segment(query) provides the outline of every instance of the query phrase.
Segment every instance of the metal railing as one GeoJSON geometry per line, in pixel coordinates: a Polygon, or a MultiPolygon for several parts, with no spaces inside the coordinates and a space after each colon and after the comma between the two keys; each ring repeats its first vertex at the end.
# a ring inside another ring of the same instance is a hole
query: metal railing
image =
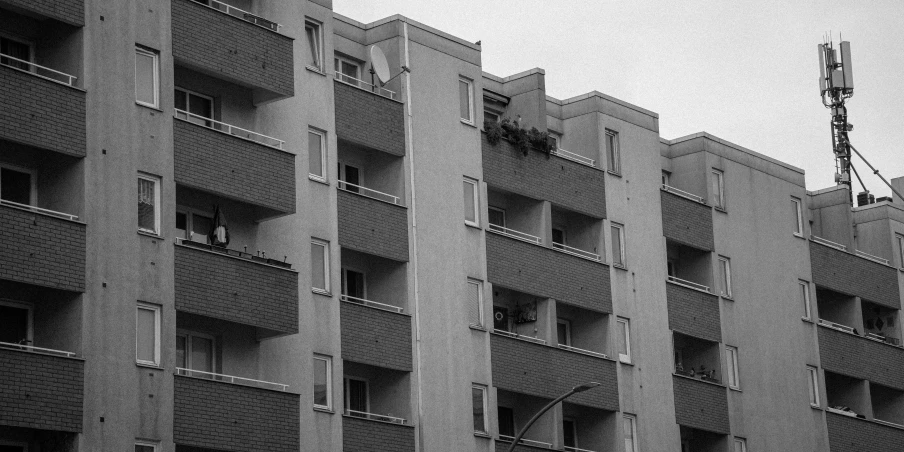
{"type": "Polygon", "coordinates": [[[403,418],[377,414],[366,412],[347,409],[344,412],[344,414],[351,417],[355,417],[397,424],[403,425],[407,425],[407,419],[403,418]]]}
{"type": "Polygon", "coordinates": [[[377,302],[361,298],[354,297],[342,294],[339,300],[347,302],[360,304],[378,309],[400,313],[403,313],[403,308],[387,304],[377,302]]]}
{"type": "Polygon", "coordinates": [[[399,197],[361,186],[340,180],[338,183],[338,188],[342,190],[362,195],[363,196],[389,203],[397,205],[401,205],[399,197]]]}
{"type": "Polygon", "coordinates": [[[197,378],[229,383],[240,385],[286,392],[289,385],[264,381],[226,375],[177,367],[176,372],[177,375],[197,378]]]}
{"type": "Polygon", "coordinates": [[[582,354],[603,358],[609,358],[607,354],[592,351],[575,347],[570,346],[563,344],[558,344],[558,348],[582,354]]]}
{"type": "Polygon", "coordinates": [[[511,237],[517,239],[537,244],[541,244],[543,240],[539,237],[526,233],[507,228],[502,226],[490,223],[488,229],[493,232],[511,237]]]}
{"type": "Polygon", "coordinates": [[[0,200],[0,205],[5,205],[38,213],[74,221],[78,220],[79,216],[51,210],[4,200],[0,200]]]}
{"type": "Polygon", "coordinates": [[[0,53],[0,64],[14,69],[18,69],[44,79],[65,85],[74,87],[78,77],[58,71],[24,60],[4,54],[0,53]]]}
{"type": "Polygon", "coordinates": [[[595,165],[595,160],[575,153],[570,152],[564,149],[558,148],[554,150],[553,149],[552,154],[570,160],[589,166],[594,167],[595,165]]]}
{"type": "Polygon", "coordinates": [[[374,93],[381,96],[394,100],[396,100],[397,93],[393,91],[364,81],[336,71],[335,78],[342,82],[374,93]]]}
{"type": "Polygon", "coordinates": [[[819,324],[827,327],[846,332],[851,334],[855,334],[853,327],[848,326],[829,321],[823,319],[819,319],[819,324]]]}
{"type": "Polygon", "coordinates": [[[265,135],[245,129],[182,110],[175,109],[174,117],[181,120],[185,121],[239,138],[255,142],[267,146],[282,150],[285,142],[281,140],[265,135]]]}
{"type": "Polygon", "coordinates": [[[545,345],[547,342],[542,339],[530,336],[521,335],[517,333],[507,331],[503,330],[495,329],[492,331],[497,334],[517,339],[536,343],[545,345]]]}
{"type": "Polygon", "coordinates": [[[601,261],[600,255],[590,252],[562,244],[561,243],[553,242],[552,247],[557,250],[580,257],[596,261],[601,261]]]}
{"type": "Polygon", "coordinates": [[[591,450],[574,447],[569,446],[565,446],[563,451],[570,452],[596,452],[591,450]]]}
{"type": "Polygon", "coordinates": [[[880,257],[855,249],[855,255],[887,266],[891,266],[889,260],[884,258],[880,257]]]}
{"type": "Polygon", "coordinates": [[[21,344],[2,342],[0,342],[0,348],[23,351],[28,352],[58,356],[69,357],[74,357],[77,355],[73,352],[38,347],[21,344]]]}
{"type": "Polygon", "coordinates": [[[662,184],[662,189],[666,191],[702,204],[706,204],[703,198],[699,196],[693,194],[665,184],[662,184]]]}
{"type": "Polygon", "coordinates": [[[711,293],[710,287],[690,281],[675,277],[676,276],[668,276],[668,281],[675,284],[702,291],[706,292],[711,293]]]}
{"type": "Polygon", "coordinates": [[[811,235],[810,237],[812,241],[834,248],[844,251],[848,251],[846,246],[826,239],[813,235],[811,235]]]}
{"type": "Polygon", "coordinates": [[[205,2],[199,2],[197,3],[205,4],[210,8],[241,19],[266,29],[276,32],[278,32],[281,25],[275,22],[273,22],[256,15],[216,0],[208,0],[205,2]]]}
{"type": "MultiPolygon", "coordinates": [[[[521,438],[517,444],[522,444],[530,446],[539,447],[550,449],[553,447],[551,443],[521,438]]],[[[514,437],[500,434],[498,438],[499,440],[511,443],[514,441],[514,437]]]]}

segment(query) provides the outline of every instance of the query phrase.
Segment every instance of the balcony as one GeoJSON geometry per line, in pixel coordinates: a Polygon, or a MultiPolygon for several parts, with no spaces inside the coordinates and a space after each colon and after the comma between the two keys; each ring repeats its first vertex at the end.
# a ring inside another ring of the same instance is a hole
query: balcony
{"type": "Polygon", "coordinates": [[[703,202],[702,198],[695,196],[664,184],[660,193],[662,214],[663,234],[667,239],[702,250],[714,250],[712,209],[703,202]]]}
{"type": "Polygon", "coordinates": [[[835,325],[821,320],[818,335],[821,363],[824,370],[876,383],[892,388],[904,390],[904,375],[900,371],[904,366],[904,349],[881,341],[860,336],[854,333],[852,328],[846,331],[835,325]]]}
{"type": "Polygon", "coordinates": [[[727,402],[727,389],[723,386],[713,383],[678,375],[673,375],[673,386],[675,402],[676,422],[682,426],[719,434],[730,434],[730,429],[727,402]]]}
{"type": "Polygon", "coordinates": [[[80,433],[83,425],[84,360],[75,357],[74,353],[12,344],[0,343],[0,396],[0,426],[80,433]]]}
{"type": "Polygon", "coordinates": [[[0,7],[17,12],[25,12],[33,16],[39,17],[43,19],[53,19],[73,26],[80,27],[84,26],[84,0],[46,0],[42,1],[28,0],[1,0],[0,7]]]}
{"type": "Polygon", "coordinates": [[[180,241],[175,247],[175,306],[178,311],[258,327],[258,338],[298,333],[298,273],[275,262],[233,250],[185,241],[180,241]]]}
{"type": "Polygon", "coordinates": [[[201,449],[298,452],[300,448],[300,399],[298,394],[287,392],[284,385],[200,372],[177,368],[174,378],[174,400],[173,441],[179,446],[197,447],[201,449]]]}
{"type": "Polygon", "coordinates": [[[411,317],[395,307],[352,297],[344,296],[340,308],[341,336],[342,355],[345,360],[390,369],[408,372],[412,371],[412,354],[411,317]]]}
{"type": "Polygon", "coordinates": [[[844,294],[860,297],[876,304],[895,309],[901,309],[898,281],[898,272],[895,268],[859,254],[847,252],[844,246],[814,237],[810,242],[810,254],[813,277],[813,282],[818,285],[844,294]]]}
{"type": "Polygon", "coordinates": [[[672,277],[666,284],[666,288],[669,328],[675,331],[698,338],[716,342],[721,342],[721,331],[720,310],[718,297],[692,285],[693,283],[672,277]]]}
{"type": "MultiPolygon", "coordinates": [[[[174,156],[174,176],[176,184],[238,201],[253,207],[252,217],[259,221],[271,217],[295,213],[295,155],[282,149],[282,141],[176,109],[176,118],[173,122],[174,156]]],[[[179,3],[190,0],[175,0],[179,3]]]]}
{"type": "Polygon", "coordinates": [[[342,419],[343,441],[343,452],[415,452],[415,444],[414,427],[406,424],[365,417],[345,415],[342,419]]]}
{"type": "MultiPolygon", "coordinates": [[[[552,449],[552,444],[547,442],[525,439],[521,439],[515,449],[515,452],[547,452],[552,449]]],[[[515,437],[504,435],[499,435],[495,442],[495,451],[498,452],[509,452],[508,451],[515,437]]]]}
{"type": "Polygon", "coordinates": [[[388,97],[370,91],[370,87],[364,88],[361,82],[346,78],[341,81],[338,77],[334,84],[336,136],[340,141],[372,149],[395,156],[404,156],[406,152],[403,104],[388,97]]]}
{"type": "Polygon", "coordinates": [[[0,204],[0,279],[74,292],[85,292],[86,227],[84,223],[79,222],[75,216],[36,207],[19,204],[3,200],[0,204]]]}
{"type": "Polygon", "coordinates": [[[176,64],[253,90],[253,103],[257,105],[294,96],[293,39],[277,32],[278,24],[250,13],[236,9],[222,2],[211,0],[209,6],[190,0],[172,0],[172,52],[176,64]]]}
{"type": "Polygon", "coordinates": [[[901,445],[904,441],[904,428],[883,423],[879,421],[870,421],[833,412],[826,411],[826,420],[830,450],[840,450],[852,452],[896,452],[900,450],[901,445]]]}
{"type": "Polygon", "coordinates": [[[397,197],[346,182],[340,182],[337,193],[337,201],[339,244],[345,248],[401,262],[409,261],[408,238],[408,212],[397,197]]]}

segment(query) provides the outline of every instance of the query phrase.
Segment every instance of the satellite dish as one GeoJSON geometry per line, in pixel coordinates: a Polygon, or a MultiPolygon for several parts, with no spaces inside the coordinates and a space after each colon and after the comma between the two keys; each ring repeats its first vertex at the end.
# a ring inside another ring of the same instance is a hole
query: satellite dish
{"type": "Polygon", "coordinates": [[[371,66],[381,83],[386,83],[390,78],[390,70],[385,56],[381,49],[375,45],[372,45],[369,50],[371,66]]]}

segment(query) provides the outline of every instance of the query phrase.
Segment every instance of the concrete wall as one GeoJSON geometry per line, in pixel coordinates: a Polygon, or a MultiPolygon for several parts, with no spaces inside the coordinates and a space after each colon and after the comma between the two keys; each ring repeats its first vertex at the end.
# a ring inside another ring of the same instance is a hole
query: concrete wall
{"type": "Polygon", "coordinates": [[[83,419],[84,373],[84,361],[76,358],[61,357],[4,349],[0,349],[0,366],[3,370],[0,374],[0,425],[7,426],[70,432],[81,432],[83,419]]]}

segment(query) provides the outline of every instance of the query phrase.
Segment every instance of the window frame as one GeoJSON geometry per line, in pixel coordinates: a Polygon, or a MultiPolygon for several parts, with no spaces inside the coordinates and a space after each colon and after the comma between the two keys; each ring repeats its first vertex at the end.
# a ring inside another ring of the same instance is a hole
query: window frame
{"type": "Polygon", "coordinates": [[[726,205],[724,185],[724,171],[716,168],[711,168],[711,177],[715,177],[710,183],[718,182],[718,189],[712,193],[712,200],[714,208],[721,210],[726,210],[726,205]]]}
{"type": "Polygon", "coordinates": [[[26,335],[25,339],[27,343],[23,345],[29,345],[33,343],[34,337],[34,307],[33,303],[4,298],[0,298],[0,305],[19,309],[23,309],[27,311],[26,328],[26,335]]]}
{"type": "Polygon", "coordinates": [[[135,49],[136,58],[135,63],[135,87],[136,103],[143,106],[158,109],[160,108],[160,52],[150,48],[136,44],[135,49]],[[148,103],[138,99],[138,55],[148,56],[152,58],[153,66],[153,103],[148,103]]]}
{"type": "Polygon", "coordinates": [[[349,57],[337,52],[334,52],[334,76],[343,82],[358,86],[358,82],[362,80],[363,72],[363,67],[361,63],[349,57]],[[356,70],[356,76],[352,77],[341,71],[341,63],[346,63],[355,66],[356,70]],[[350,82],[344,79],[346,77],[354,79],[354,82],[350,82]]]}
{"type": "Polygon", "coordinates": [[[367,273],[351,267],[342,267],[340,275],[340,293],[342,296],[349,297],[348,290],[348,272],[353,272],[361,275],[362,289],[362,295],[361,299],[368,300],[367,291],[367,273]]]}
{"type": "Polygon", "coordinates": [[[606,149],[607,167],[607,171],[615,175],[621,175],[620,151],[619,134],[617,131],[609,129],[605,129],[605,133],[606,141],[605,145],[606,149]]]}
{"type": "Polygon", "coordinates": [[[579,446],[578,431],[578,423],[575,417],[562,417],[563,437],[563,446],[576,449],[581,450],[579,446]],[[567,422],[571,424],[571,432],[574,440],[574,444],[570,446],[564,445],[564,432],[566,431],[565,424],[567,422]]]}
{"type": "Polygon", "coordinates": [[[208,244],[207,241],[203,242],[197,242],[189,238],[192,237],[194,228],[194,216],[196,215],[206,217],[211,219],[213,224],[215,223],[214,212],[207,212],[200,209],[178,205],[177,204],[176,214],[182,214],[186,215],[186,231],[189,237],[177,237],[187,241],[192,241],[198,243],[203,243],[208,244]]]}
{"type": "Polygon", "coordinates": [[[478,312],[478,324],[470,323],[470,325],[479,327],[483,328],[485,324],[485,316],[484,312],[485,304],[483,290],[483,281],[473,278],[467,278],[468,289],[469,293],[472,289],[473,291],[472,285],[476,287],[478,298],[478,305],[476,308],[478,312]]]}
{"type": "Polygon", "coordinates": [[[801,318],[808,320],[812,320],[812,312],[810,290],[810,282],[803,280],[798,280],[798,284],[800,289],[800,294],[802,295],[804,307],[804,316],[801,318]]]}
{"type": "Polygon", "coordinates": [[[185,369],[198,372],[208,372],[196,369],[195,369],[191,360],[193,344],[192,343],[192,338],[197,337],[197,338],[210,340],[211,344],[211,373],[217,373],[218,365],[217,355],[218,348],[218,344],[216,336],[210,334],[192,330],[184,329],[177,329],[176,337],[184,337],[186,346],[185,353],[185,369]]]}
{"type": "Polygon", "coordinates": [[[330,245],[328,241],[312,237],[311,240],[311,244],[314,245],[321,246],[323,251],[324,275],[324,288],[322,289],[314,286],[313,275],[313,258],[311,267],[312,275],[312,284],[311,288],[312,292],[324,295],[331,296],[330,259],[330,245]]]}
{"type": "Polygon", "coordinates": [[[719,268],[719,273],[720,293],[723,298],[732,299],[732,287],[730,258],[720,255],[718,256],[719,268]]]}
{"type": "Polygon", "coordinates": [[[328,182],[327,174],[328,170],[327,153],[327,132],[313,127],[309,126],[308,130],[309,138],[308,142],[309,144],[308,148],[309,157],[308,161],[309,167],[309,178],[321,182],[328,182]],[[319,152],[321,157],[321,167],[320,169],[321,175],[318,175],[311,172],[310,155],[311,151],[310,146],[310,134],[318,135],[320,138],[320,148],[319,152]]]}
{"type": "Polygon", "coordinates": [[[489,212],[496,212],[501,213],[502,217],[502,223],[504,224],[500,225],[496,224],[496,226],[500,226],[501,227],[506,228],[507,223],[506,214],[506,210],[498,207],[492,206],[488,206],[488,221],[489,225],[494,223],[489,222],[489,212]]]}
{"type": "Polygon", "coordinates": [[[557,345],[562,345],[571,346],[572,342],[571,325],[571,321],[565,318],[557,317],[556,322],[557,329],[556,334],[556,338],[558,343],[558,325],[565,325],[565,335],[566,343],[562,344],[560,341],[557,345]]]}
{"type": "MultiPolygon", "coordinates": [[[[624,449],[628,452],[638,452],[637,424],[637,419],[636,415],[631,414],[623,413],[623,423],[627,421],[630,422],[631,432],[632,450],[624,449]]],[[[624,424],[622,430],[624,432],[624,424]]]]}
{"type": "Polygon", "coordinates": [[[904,269],[904,235],[895,233],[898,246],[898,255],[900,260],[899,264],[899,268],[904,269]]]}
{"type": "Polygon", "coordinates": [[[619,341],[623,339],[626,345],[625,349],[627,353],[622,354],[620,350],[617,350],[619,361],[626,364],[632,364],[632,355],[630,339],[631,335],[630,330],[630,319],[622,317],[616,317],[617,324],[620,323],[624,325],[624,335],[619,334],[619,336],[624,336],[619,338],[619,341]]]}
{"type": "Polygon", "coordinates": [[[161,235],[161,204],[160,206],[162,180],[159,177],[144,173],[138,173],[137,177],[140,180],[144,180],[153,183],[154,187],[154,224],[154,230],[150,230],[143,228],[139,225],[136,224],[138,231],[155,235],[161,235]]]}
{"type": "Polygon", "coordinates": [[[140,301],[136,305],[136,339],[135,346],[136,356],[135,354],[136,363],[146,365],[158,367],[161,365],[161,351],[162,317],[162,306],[140,301]],[[142,309],[154,312],[155,325],[154,326],[154,361],[149,361],[140,359],[139,354],[139,344],[140,338],[138,334],[138,312],[142,309]]]}
{"type": "Polygon", "coordinates": [[[625,237],[625,226],[622,224],[614,222],[610,222],[610,236],[613,230],[617,229],[619,232],[619,243],[620,247],[619,252],[619,260],[620,261],[616,262],[614,252],[614,246],[612,246],[612,264],[617,267],[622,268],[627,268],[626,262],[625,237]]]}
{"type": "Polygon", "coordinates": [[[479,181],[465,176],[462,183],[471,185],[472,189],[473,207],[474,205],[473,212],[474,220],[468,220],[467,216],[467,212],[465,212],[465,225],[480,228],[480,204],[479,181]]]}
{"type": "Polygon", "coordinates": [[[797,231],[792,232],[793,235],[799,237],[804,237],[804,229],[802,209],[802,202],[799,198],[792,196],[791,199],[792,203],[795,204],[796,222],[797,227],[797,231]]]}
{"type": "Polygon", "coordinates": [[[744,438],[735,437],[733,440],[733,451],[731,452],[747,452],[747,448],[746,439],[744,438]],[[737,447],[740,443],[741,447],[739,451],[737,447]]]}
{"type": "Polygon", "coordinates": [[[481,392],[481,397],[483,412],[483,430],[479,430],[475,429],[473,433],[478,434],[489,435],[489,425],[487,387],[488,386],[475,383],[472,383],[472,404],[473,402],[473,398],[474,390],[477,390],[481,392]]]}
{"type": "Polygon", "coordinates": [[[810,406],[816,408],[821,408],[820,391],[818,369],[814,366],[807,365],[808,379],[808,394],[810,406]]]}
{"type": "Polygon", "coordinates": [[[560,145],[561,145],[561,143],[562,135],[556,132],[549,131],[548,133],[548,137],[553,140],[555,147],[556,150],[562,149],[560,145]]]}
{"type": "Polygon", "coordinates": [[[664,170],[661,171],[662,184],[665,186],[670,186],[669,184],[670,180],[671,172],[664,170]]]}
{"type": "MultiPolygon", "coordinates": [[[[6,169],[11,171],[29,174],[30,178],[29,197],[29,201],[28,205],[35,207],[37,203],[37,181],[38,173],[37,169],[8,164],[0,162],[0,169],[6,169]]],[[[2,193],[0,193],[0,199],[2,199],[2,193]]],[[[0,177],[2,177],[2,172],[0,172],[0,177]]],[[[6,202],[12,202],[11,200],[6,202]]]]}
{"type": "Polygon", "coordinates": [[[366,408],[365,413],[371,413],[371,403],[370,393],[371,395],[368,379],[352,376],[344,376],[343,381],[344,396],[343,399],[343,407],[346,414],[350,412],[349,403],[350,401],[348,395],[349,381],[353,380],[356,381],[363,382],[365,389],[365,402],[366,408]]]}
{"type": "Polygon", "coordinates": [[[145,440],[136,440],[135,442],[135,446],[136,452],[138,446],[148,447],[152,447],[152,452],[157,452],[158,450],[158,443],[145,440]]]}
{"type": "MultiPolygon", "coordinates": [[[[320,405],[315,402],[313,404],[314,409],[322,409],[332,411],[333,409],[333,393],[332,370],[332,357],[325,355],[315,353],[313,356],[313,361],[319,360],[326,362],[326,393],[327,405],[320,405]]],[[[312,382],[312,397],[314,394],[313,380],[312,382]]]]}
{"type": "Polygon", "coordinates": [[[468,90],[467,98],[468,97],[468,112],[469,118],[460,118],[461,122],[470,125],[474,125],[474,115],[475,105],[474,98],[474,81],[466,77],[459,75],[458,79],[459,81],[459,100],[461,95],[461,83],[466,83],[468,90]]]}
{"type": "Polygon", "coordinates": [[[314,31],[310,36],[316,39],[316,43],[308,43],[308,46],[312,48],[315,54],[313,56],[316,60],[313,65],[305,61],[305,67],[321,73],[324,73],[324,56],[322,23],[318,21],[306,16],[304,21],[305,29],[305,39],[309,39],[308,30],[310,28],[314,31]]]}
{"type": "MultiPolygon", "coordinates": [[[[204,99],[210,102],[210,117],[206,118],[208,120],[203,120],[190,116],[186,115],[185,120],[194,124],[201,125],[207,127],[213,127],[213,123],[210,121],[216,121],[217,115],[215,97],[195,91],[176,86],[174,88],[174,93],[178,91],[184,93],[186,102],[184,111],[190,114],[195,114],[190,111],[191,106],[190,96],[193,96],[204,99]]],[[[174,110],[176,108],[174,98],[174,110]]]]}
{"type": "Polygon", "coordinates": [[[739,378],[740,376],[738,358],[738,351],[737,347],[725,345],[726,366],[727,368],[726,376],[727,383],[729,388],[739,390],[740,388],[740,382],[739,378]]]}

